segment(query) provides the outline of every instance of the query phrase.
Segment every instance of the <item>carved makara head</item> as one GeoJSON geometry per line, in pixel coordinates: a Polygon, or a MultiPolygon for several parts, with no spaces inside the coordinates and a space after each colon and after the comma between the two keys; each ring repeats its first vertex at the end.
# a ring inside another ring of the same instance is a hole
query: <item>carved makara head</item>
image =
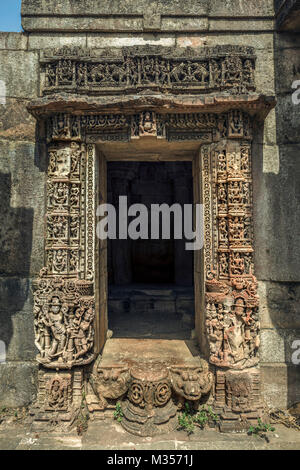
{"type": "Polygon", "coordinates": [[[178,395],[183,396],[185,399],[193,401],[201,399],[202,394],[208,393],[211,388],[212,384],[212,378],[211,373],[206,370],[202,370],[202,368],[184,368],[180,369],[173,369],[172,380],[173,386],[178,395]]]}

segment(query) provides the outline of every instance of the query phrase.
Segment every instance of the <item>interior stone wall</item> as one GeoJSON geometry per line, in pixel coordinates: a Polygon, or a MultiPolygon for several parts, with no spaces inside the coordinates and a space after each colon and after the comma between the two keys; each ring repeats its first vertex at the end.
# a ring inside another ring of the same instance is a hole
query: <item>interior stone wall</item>
{"type": "Polygon", "coordinates": [[[27,111],[25,106],[39,94],[39,54],[44,49],[68,45],[94,48],[153,44],[168,46],[192,47],[228,44],[253,46],[257,55],[256,74],[257,92],[277,96],[278,105],[269,115],[264,124],[257,125],[254,149],[254,177],[255,267],[260,286],[261,304],[261,364],[265,399],[270,405],[285,407],[299,400],[300,365],[292,365],[292,342],[300,338],[299,211],[300,133],[300,105],[292,105],[292,82],[300,78],[300,36],[296,33],[274,33],[274,21],[273,0],[254,0],[243,2],[236,0],[200,0],[189,18],[180,16],[184,3],[178,0],[158,1],[155,9],[149,10],[147,2],[124,2],[110,1],[111,11],[101,12],[102,2],[95,0],[76,1],[70,0],[63,2],[63,11],[59,0],[43,1],[23,0],[23,21],[24,33],[0,33],[0,80],[6,96],[0,96],[0,222],[0,339],[6,343],[6,364],[0,364],[0,406],[21,406],[33,401],[36,391],[36,373],[31,282],[43,265],[44,206],[46,158],[43,134],[27,111]],[[120,18],[110,16],[117,5],[120,18]],[[100,13],[94,17],[88,15],[96,11],[100,13]]]}

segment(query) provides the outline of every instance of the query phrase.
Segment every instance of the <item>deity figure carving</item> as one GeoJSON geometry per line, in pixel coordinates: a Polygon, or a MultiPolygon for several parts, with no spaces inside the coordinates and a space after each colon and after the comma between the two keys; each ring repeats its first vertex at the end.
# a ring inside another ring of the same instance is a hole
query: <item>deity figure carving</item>
{"type": "Polygon", "coordinates": [[[148,112],[142,113],[141,112],[140,119],[140,124],[139,126],[140,136],[149,135],[155,135],[157,134],[157,130],[155,114],[147,111],[148,112]]]}
{"type": "Polygon", "coordinates": [[[93,297],[85,296],[82,297],[81,292],[80,281],[67,282],[62,279],[56,278],[42,278],[34,283],[35,288],[34,292],[35,308],[34,306],[35,320],[35,327],[36,345],[39,351],[37,361],[49,368],[56,368],[60,369],[73,367],[71,365],[85,364],[90,362],[93,357],[94,327],[94,322],[95,314],[93,297]]]}

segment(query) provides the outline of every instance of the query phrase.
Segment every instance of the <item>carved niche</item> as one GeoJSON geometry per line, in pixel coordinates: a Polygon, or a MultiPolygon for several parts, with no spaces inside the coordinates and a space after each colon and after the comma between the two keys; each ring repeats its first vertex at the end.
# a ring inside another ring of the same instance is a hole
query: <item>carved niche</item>
{"type": "Polygon", "coordinates": [[[83,383],[83,375],[82,370],[69,371],[46,371],[40,370],[38,374],[38,394],[36,404],[31,408],[31,412],[35,417],[35,428],[38,429],[47,420],[51,425],[64,424],[68,425],[75,420],[82,401],[83,383]]]}
{"type": "Polygon", "coordinates": [[[94,51],[77,47],[70,47],[66,46],[60,49],[45,51],[41,59],[42,75],[42,93],[47,94],[61,92],[75,92],[79,94],[102,94],[111,93],[115,94],[152,88],[177,93],[197,92],[202,93],[229,90],[236,93],[247,92],[255,90],[254,72],[256,59],[253,48],[242,46],[219,46],[211,48],[176,48],[153,46],[146,46],[126,47],[121,49],[115,48],[108,48],[94,51]]]}
{"type": "Polygon", "coordinates": [[[257,422],[257,418],[263,416],[263,409],[260,397],[260,375],[259,370],[254,368],[242,371],[217,371],[216,375],[215,396],[215,410],[222,416],[221,430],[234,430],[232,429],[248,430],[250,424],[257,422]]]}

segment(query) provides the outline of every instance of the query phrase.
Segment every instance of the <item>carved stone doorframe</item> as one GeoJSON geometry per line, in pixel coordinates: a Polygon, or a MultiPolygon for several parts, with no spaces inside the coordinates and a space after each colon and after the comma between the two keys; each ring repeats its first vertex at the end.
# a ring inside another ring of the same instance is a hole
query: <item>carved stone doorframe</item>
{"type": "MultiPolygon", "coordinates": [[[[175,413],[170,401],[177,398],[199,402],[201,396],[210,393],[216,411],[221,415],[223,429],[237,429],[241,416],[255,420],[261,413],[258,364],[259,330],[257,282],[254,276],[253,254],[252,175],[252,142],[254,125],[257,119],[263,119],[274,104],[274,100],[256,95],[221,96],[213,98],[154,95],[107,98],[101,112],[101,99],[97,105],[85,97],[47,96],[30,105],[30,111],[46,125],[49,160],[47,176],[45,243],[45,265],[34,285],[35,342],[39,352],[36,360],[41,364],[38,399],[34,412],[37,421],[51,420],[56,416],[69,423],[79,406],[81,393],[84,387],[97,397],[90,399],[91,410],[104,410],[108,402],[127,395],[128,405],[125,412],[132,419],[137,407],[165,407],[169,420],[175,413]],[[195,267],[196,328],[204,360],[192,372],[178,367],[161,374],[146,374],[143,380],[133,371],[114,366],[106,370],[96,360],[105,341],[107,324],[105,289],[101,288],[100,277],[105,278],[105,247],[97,242],[95,210],[99,202],[105,200],[106,188],[99,186],[106,165],[98,156],[98,143],[130,141],[149,138],[174,143],[194,142],[200,147],[193,164],[195,202],[204,204],[204,248],[196,258],[195,267]],[[141,402],[134,401],[133,385],[141,391],[141,402]],[[146,385],[152,392],[151,404],[147,402],[148,392],[142,388],[146,385]],[[198,392],[194,397],[188,393],[196,384],[198,392]]],[[[55,87],[64,75],[67,87],[78,87],[79,71],[85,87],[89,86],[89,72],[99,89],[101,67],[84,57],[84,68],[77,69],[77,62],[65,61],[58,56],[51,64],[58,63],[53,69],[47,67],[48,86],[55,87]]],[[[193,76],[200,88],[206,87],[204,69],[197,67],[193,76]]],[[[174,80],[182,80],[189,72],[178,69],[177,58],[172,66],[174,80]]],[[[163,59],[150,60],[144,57],[142,62],[152,66],[166,65],[163,59]]],[[[249,72],[252,59],[234,57],[234,62],[243,64],[249,72]]],[[[238,72],[229,87],[241,86],[244,75],[238,72]]],[[[253,75],[248,75],[251,82],[250,90],[253,85],[253,75]]],[[[227,56],[222,67],[226,70],[227,56]]],[[[150,433],[149,427],[140,432],[150,433]]]]}

